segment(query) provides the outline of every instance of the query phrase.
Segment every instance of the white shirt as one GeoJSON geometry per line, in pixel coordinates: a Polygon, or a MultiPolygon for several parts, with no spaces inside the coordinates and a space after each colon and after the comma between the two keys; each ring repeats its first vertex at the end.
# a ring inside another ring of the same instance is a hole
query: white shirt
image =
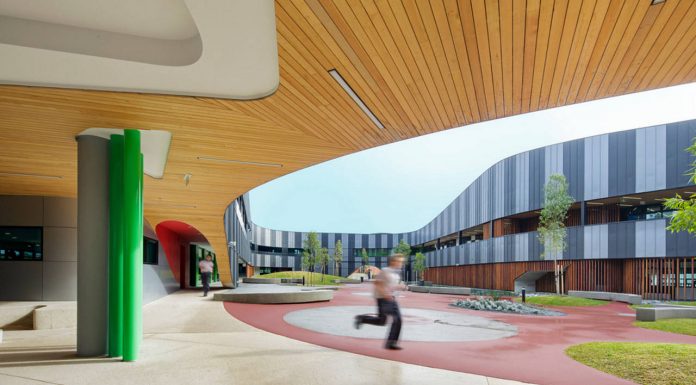
{"type": "MultiPolygon", "coordinates": [[[[392,299],[394,296],[394,288],[399,285],[400,279],[400,270],[395,269],[390,267],[384,267],[381,271],[376,278],[376,280],[385,282],[385,290],[387,294],[387,299],[392,299]]],[[[375,298],[383,298],[380,293],[375,285],[374,294],[375,298]]]]}
{"type": "Polygon", "coordinates": [[[213,271],[214,265],[212,261],[203,260],[199,262],[199,268],[202,274],[203,273],[212,273],[213,271]]]}

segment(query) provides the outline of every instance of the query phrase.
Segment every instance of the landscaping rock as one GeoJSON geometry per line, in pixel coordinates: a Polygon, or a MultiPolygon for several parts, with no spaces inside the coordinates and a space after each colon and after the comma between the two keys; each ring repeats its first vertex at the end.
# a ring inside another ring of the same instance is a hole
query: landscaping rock
{"type": "Polygon", "coordinates": [[[462,308],[473,310],[495,311],[498,312],[520,314],[550,316],[561,316],[566,314],[560,312],[537,307],[505,300],[496,301],[488,298],[479,297],[479,298],[472,300],[458,300],[450,305],[462,308]]]}

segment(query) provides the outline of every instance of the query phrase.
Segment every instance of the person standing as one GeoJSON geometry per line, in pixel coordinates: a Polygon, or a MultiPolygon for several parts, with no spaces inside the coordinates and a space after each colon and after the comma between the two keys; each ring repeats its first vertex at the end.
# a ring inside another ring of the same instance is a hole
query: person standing
{"type": "Polygon", "coordinates": [[[374,296],[377,302],[378,312],[378,316],[365,314],[356,316],[354,325],[357,330],[363,324],[369,324],[383,326],[386,324],[388,315],[392,317],[392,321],[391,328],[385,343],[385,348],[392,350],[402,350],[397,344],[400,334],[402,321],[398,304],[395,298],[394,291],[400,287],[400,274],[403,264],[404,255],[398,254],[394,254],[389,257],[389,266],[382,269],[380,273],[376,276],[374,283],[374,296]]]}
{"type": "Polygon", "coordinates": [[[207,253],[205,260],[201,260],[199,263],[199,267],[201,274],[202,281],[203,285],[204,295],[206,297],[210,288],[210,280],[214,267],[214,263],[213,263],[211,254],[207,253]]]}

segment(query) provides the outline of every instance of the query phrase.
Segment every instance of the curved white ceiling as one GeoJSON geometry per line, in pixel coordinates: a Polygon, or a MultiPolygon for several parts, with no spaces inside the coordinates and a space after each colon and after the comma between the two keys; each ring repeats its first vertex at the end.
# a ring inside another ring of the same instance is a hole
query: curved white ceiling
{"type": "Polygon", "coordinates": [[[273,0],[150,0],[146,1],[130,0],[0,0],[0,83],[91,89],[205,96],[236,99],[253,99],[273,94],[279,83],[274,6],[273,0]]]}

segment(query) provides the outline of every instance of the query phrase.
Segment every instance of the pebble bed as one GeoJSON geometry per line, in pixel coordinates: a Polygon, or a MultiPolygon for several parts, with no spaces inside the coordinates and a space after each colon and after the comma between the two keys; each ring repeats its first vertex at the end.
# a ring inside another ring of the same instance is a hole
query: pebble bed
{"type": "Polygon", "coordinates": [[[458,300],[451,304],[453,306],[471,310],[488,311],[493,311],[507,313],[531,315],[552,316],[563,316],[565,313],[519,303],[513,302],[506,300],[494,300],[487,298],[482,298],[480,297],[474,300],[458,300]]]}

